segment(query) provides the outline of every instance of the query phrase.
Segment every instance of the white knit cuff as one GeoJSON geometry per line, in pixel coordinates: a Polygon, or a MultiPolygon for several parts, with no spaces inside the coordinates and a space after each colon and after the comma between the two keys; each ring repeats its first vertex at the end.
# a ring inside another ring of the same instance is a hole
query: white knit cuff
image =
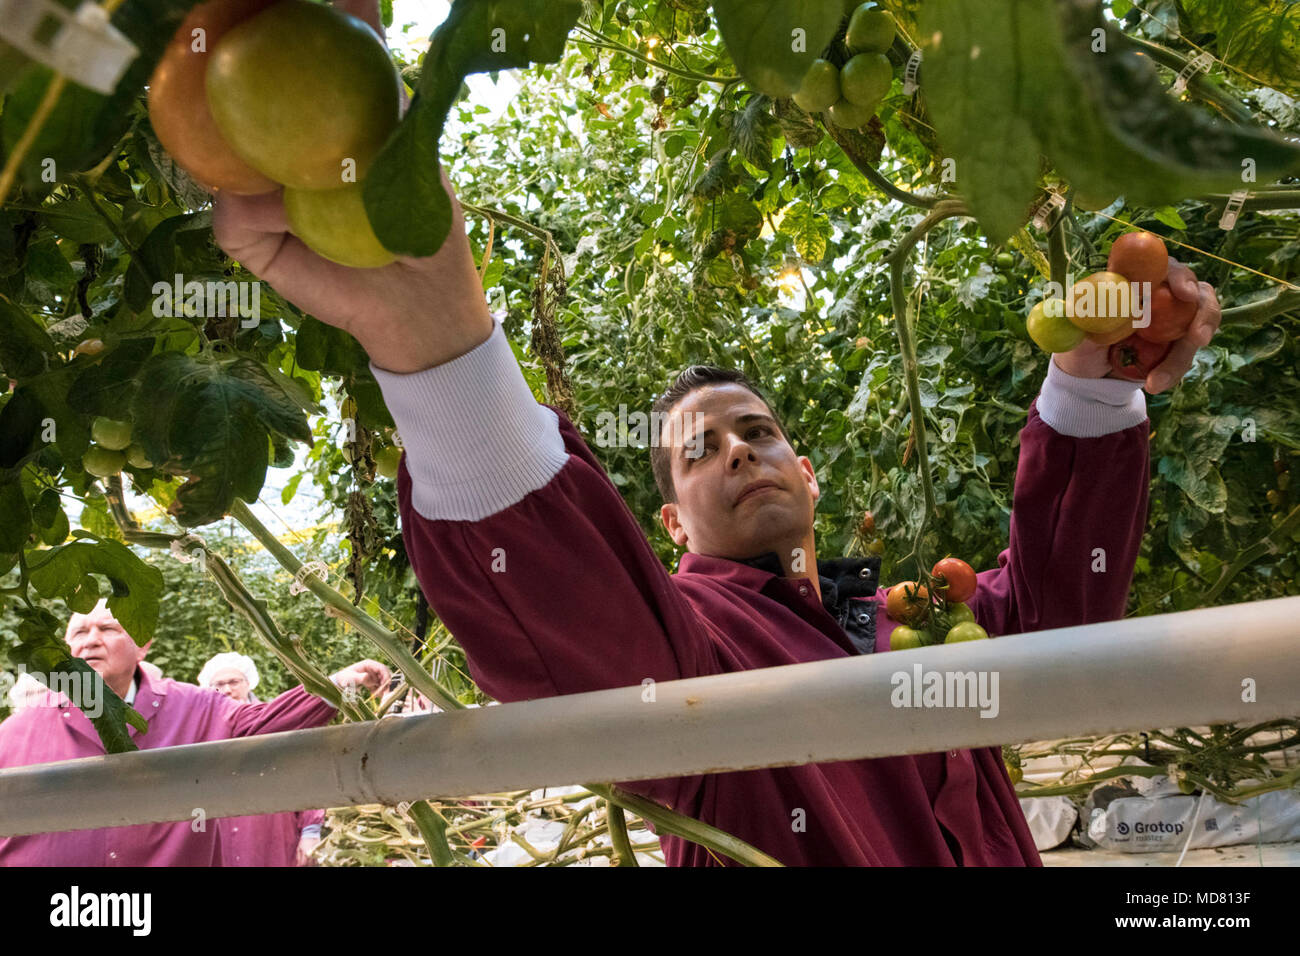
{"type": "Polygon", "coordinates": [[[1108,378],[1081,378],[1066,373],[1052,360],[1037,400],[1037,409],[1041,419],[1061,435],[1084,438],[1098,437],[1127,429],[1143,422],[1147,417],[1146,404],[1141,383],[1108,378]]]}
{"type": "Polygon", "coordinates": [[[430,520],[480,520],[514,505],[530,493],[547,485],[568,460],[556,413],[534,400],[499,321],[495,321],[490,338],[462,356],[431,368],[408,374],[394,373],[370,364],[398,429],[412,483],[412,503],[417,513],[430,520]]]}

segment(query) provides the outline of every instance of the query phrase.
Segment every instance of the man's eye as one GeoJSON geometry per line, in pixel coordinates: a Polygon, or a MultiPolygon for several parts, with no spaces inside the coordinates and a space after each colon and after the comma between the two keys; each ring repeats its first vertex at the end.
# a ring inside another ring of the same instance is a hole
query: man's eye
{"type": "Polygon", "coordinates": [[[769,433],[769,430],[767,426],[755,426],[749,430],[749,435],[751,436],[757,433],[761,435],[765,435],[769,433]]]}

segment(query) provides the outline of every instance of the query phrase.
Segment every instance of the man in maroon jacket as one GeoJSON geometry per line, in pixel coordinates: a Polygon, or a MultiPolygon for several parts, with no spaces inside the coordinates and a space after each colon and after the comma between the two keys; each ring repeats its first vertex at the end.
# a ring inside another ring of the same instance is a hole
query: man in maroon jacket
{"type": "MultiPolygon", "coordinates": [[[[428,601],[464,647],[477,684],[504,702],[884,651],[890,635],[872,559],[817,563],[811,516],[819,489],[809,459],[795,454],[763,399],[740,381],[689,387],[671,404],[679,440],[670,459],[671,497],[661,515],[674,540],[686,549],[677,574],[669,575],[596,458],[562,412],[534,401],[502,331],[487,310],[458,205],[453,198],[451,235],[437,255],[370,270],[347,269],[319,258],[289,233],[281,199],[274,195],[217,197],[214,230],[224,250],[304,310],[353,334],[365,348],[406,447],[397,485],[405,546],[428,601]]],[[[1023,432],[1009,547],[981,578],[971,607],[985,627],[1002,635],[1122,616],[1145,517],[1148,476],[1148,425],[1140,386],[1110,378],[1105,348],[1087,344],[1054,360],[1023,432]],[[1106,571],[1093,572],[1098,547],[1105,549],[1106,571]]],[[[1038,865],[1039,858],[996,747],[625,783],[624,787],[729,831],[787,864],[1038,865]]],[[[1176,295],[1200,304],[1190,331],[1145,384],[1153,393],[1178,382],[1219,324],[1214,290],[1176,263],[1169,276],[1176,295]]],[[[666,835],[661,839],[670,865],[731,863],[685,840],[666,835]]]]}

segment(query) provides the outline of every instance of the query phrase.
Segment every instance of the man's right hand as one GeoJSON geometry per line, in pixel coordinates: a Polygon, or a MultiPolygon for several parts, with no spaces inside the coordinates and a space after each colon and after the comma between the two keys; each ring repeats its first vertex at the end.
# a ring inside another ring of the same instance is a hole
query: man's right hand
{"type": "MultiPolygon", "coordinates": [[[[216,239],[225,252],[303,311],[354,335],[378,367],[395,372],[414,372],[452,360],[487,340],[493,327],[466,235],[463,214],[444,169],[440,179],[452,202],[452,220],[449,235],[437,254],[422,258],[400,257],[396,262],[377,269],[348,268],[322,258],[289,232],[281,191],[255,196],[216,193],[212,220],[216,239]]],[[[352,0],[338,5],[377,27],[378,14],[375,0],[352,0]]]]}

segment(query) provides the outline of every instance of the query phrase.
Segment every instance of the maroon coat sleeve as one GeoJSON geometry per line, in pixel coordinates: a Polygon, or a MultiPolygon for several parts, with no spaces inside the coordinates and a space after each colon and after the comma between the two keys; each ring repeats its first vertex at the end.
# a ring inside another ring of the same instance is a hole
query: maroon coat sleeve
{"type": "Polygon", "coordinates": [[[336,711],[333,705],[307,692],[302,686],[297,686],[269,701],[253,704],[238,704],[218,694],[212,693],[229,703],[230,737],[240,737],[323,726],[331,721],[336,711]]]}
{"type": "Polygon", "coordinates": [[[1041,418],[1036,399],[1020,437],[1021,448],[1013,496],[1009,546],[999,556],[998,567],[978,574],[978,590],[969,603],[980,624],[995,635],[1014,634],[1123,618],[1146,519],[1149,482],[1149,421],[1096,437],[1075,437],[1059,433],[1041,418]]]}
{"type": "Polygon", "coordinates": [[[568,459],[551,481],[506,509],[476,521],[427,519],[415,510],[405,455],[397,479],[405,549],[430,605],[465,649],[473,678],[483,690],[502,701],[539,698],[717,673],[720,665],[701,619],[675,588],[632,513],[576,429],[562,413],[555,409],[568,459]]]}

